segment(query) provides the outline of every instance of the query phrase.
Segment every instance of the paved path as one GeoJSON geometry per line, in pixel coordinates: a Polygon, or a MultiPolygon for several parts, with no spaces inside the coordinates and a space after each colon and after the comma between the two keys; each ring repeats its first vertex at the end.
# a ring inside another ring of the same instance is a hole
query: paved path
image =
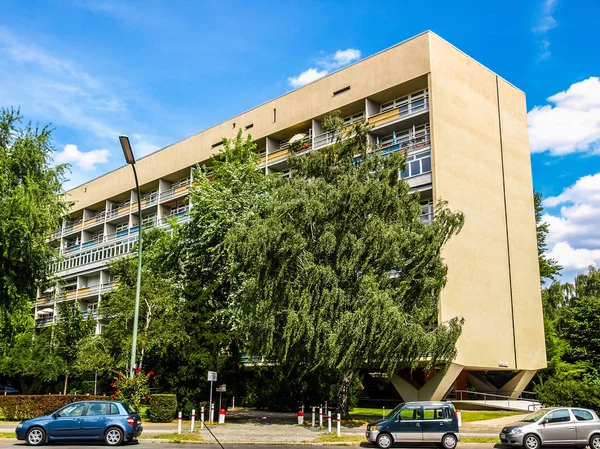
{"type": "MultiPolygon", "coordinates": [[[[136,449],[155,449],[159,448],[170,449],[182,449],[182,444],[164,443],[149,443],[144,442],[125,446],[123,447],[132,447],[136,449]]],[[[306,446],[296,445],[277,445],[261,444],[259,445],[235,445],[235,449],[306,449],[306,446]]],[[[51,447],[58,449],[78,449],[107,447],[102,444],[86,443],[73,443],[65,445],[53,443],[51,447]]],[[[0,449],[24,449],[28,446],[23,442],[12,442],[0,441],[0,449]]],[[[469,449],[491,449],[493,448],[500,449],[500,447],[489,444],[482,444],[478,445],[468,445],[469,449]]],[[[324,445],[314,445],[315,448],[340,449],[347,449],[347,446],[324,445]]],[[[200,449],[221,449],[221,447],[215,444],[202,444],[200,449]]],[[[413,449],[421,449],[429,446],[419,446],[413,449]]],[[[374,448],[364,443],[363,447],[374,448]]],[[[403,449],[411,449],[409,446],[402,446],[403,449]]],[[[226,445],[224,449],[228,449],[226,445]]]]}

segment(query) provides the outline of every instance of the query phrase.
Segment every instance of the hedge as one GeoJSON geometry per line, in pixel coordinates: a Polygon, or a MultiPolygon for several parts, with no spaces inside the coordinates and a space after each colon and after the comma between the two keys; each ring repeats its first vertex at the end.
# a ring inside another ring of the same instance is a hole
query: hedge
{"type": "Polygon", "coordinates": [[[152,394],[149,399],[149,405],[147,411],[148,418],[152,422],[171,422],[175,417],[177,410],[177,399],[175,394],[152,394]]]}
{"type": "Polygon", "coordinates": [[[0,413],[6,420],[19,421],[23,420],[51,414],[55,411],[73,402],[92,400],[112,400],[108,397],[88,395],[9,395],[7,396],[0,396],[0,413]]]}

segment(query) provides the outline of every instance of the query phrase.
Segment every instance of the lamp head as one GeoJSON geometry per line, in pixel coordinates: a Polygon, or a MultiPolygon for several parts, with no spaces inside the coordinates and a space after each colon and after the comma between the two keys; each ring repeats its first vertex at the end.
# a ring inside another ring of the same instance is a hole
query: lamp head
{"type": "Polygon", "coordinates": [[[127,163],[130,164],[135,164],[135,160],[132,149],[130,143],[130,142],[127,136],[121,135],[123,136],[119,136],[120,143],[127,163]]]}

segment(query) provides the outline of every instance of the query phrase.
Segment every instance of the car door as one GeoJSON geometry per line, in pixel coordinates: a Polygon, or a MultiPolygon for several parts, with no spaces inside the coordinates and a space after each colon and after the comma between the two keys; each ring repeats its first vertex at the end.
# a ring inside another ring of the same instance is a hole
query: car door
{"type": "Polygon", "coordinates": [[[424,405],[423,408],[422,433],[424,442],[440,442],[443,435],[448,432],[452,431],[452,420],[448,412],[448,407],[444,408],[443,405],[424,405]]]}
{"type": "Polygon", "coordinates": [[[422,423],[422,407],[419,405],[414,405],[408,404],[399,411],[395,421],[391,424],[391,428],[394,439],[397,442],[420,442],[423,440],[422,423]]]}
{"type": "Polygon", "coordinates": [[[556,409],[545,416],[540,426],[540,431],[542,438],[544,444],[575,444],[576,440],[576,434],[575,425],[568,409],[556,409]]]}
{"type": "Polygon", "coordinates": [[[53,414],[53,418],[45,426],[48,436],[54,439],[73,438],[77,438],[81,437],[81,416],[84,415],[87,404],[83,402],[71,404],[61,409],[53,414]]]}
{"type": "Polygon", "coordinates": [[[108,403],[93,401],[95,402],[89,402],[86,415],[81,417],[81,435],[86,438],[96,438],[102,436],[109,418],[110,411],[108,403]]]}
{"type": "Polygon", "coordinates": [[[593,433],[597,433],[600,429],[600,424],[591,411],[583,409],[570,409],[575,418],[575,425],[577,444],[586,445],[593,433]]]}

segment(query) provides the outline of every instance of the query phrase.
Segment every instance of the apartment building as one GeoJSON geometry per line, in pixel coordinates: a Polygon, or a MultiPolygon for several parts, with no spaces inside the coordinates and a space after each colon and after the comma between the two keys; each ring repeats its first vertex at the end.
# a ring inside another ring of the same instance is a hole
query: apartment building
{"type": "MultiPolygon", "coordinates": [[[[461,315],[465,320],[456,360],[445,368],[428,373],[418,382],[398,374],[392,381],[404,399],[440,399],[453,386],[465,386],[470,375],[485,370],[519,370],[519,374],[499,390],[514,396],[519,394],[537,370],[546,367],[525,94],[432,32],[426,32],[138,160],[137,167],[142,194],[142,227],[167,226],[166,218],[188,219],[192,168],[220,150],[223,137],[234,138],[240,128],[253,136],[261,157],[260,170],[287,173],[291,139],[302,141],[301,152],[315,151],[332,143],[336,137],[322,130],[322,121],[329,112],[339,110],[347,124],[366,120],[372,127],[370,138],[381,152],[406,151],[409,162],[402,175],[421,200],[423,221],[431,220],[437,198],[447,200],[451,208],[465,213],[465,227],[442,252],[449,269],[447,285],[442,292],[439,309],[440,321],[461,315]]],[[[61,255],[51,269],[63,281],[53,289],[40,293],[33,306],[39,327],[55,321],[57,301],[76,301],[84,312],[97,320],[99,333],[105,323],[96,313],[104,295],[116,285],[106,264],[113,258],[130,252],[140,229],[134,180],[129,167],[125,166],[69,191],[70,213],[50,239],[61,255]]]]}

